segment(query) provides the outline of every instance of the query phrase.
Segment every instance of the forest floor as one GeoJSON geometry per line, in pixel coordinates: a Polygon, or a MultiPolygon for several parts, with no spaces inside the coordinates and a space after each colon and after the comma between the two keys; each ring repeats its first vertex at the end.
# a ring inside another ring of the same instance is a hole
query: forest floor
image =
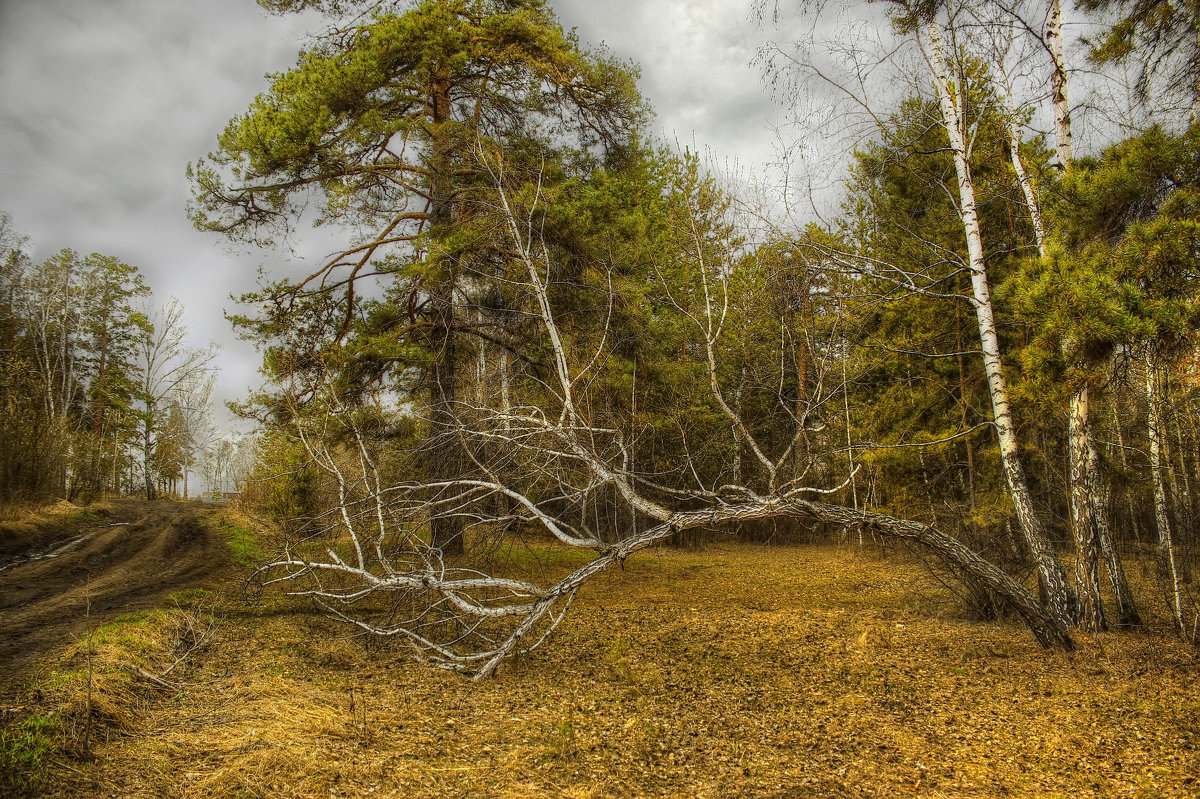
{"type": "Polygon", "coordinates": [[[275,598],[248,605],[237,590],[248,557],[242,528],[212,510],[202,529],[234,543],[221,581],[171,595],[161,606],[99,625],[53,652],[6,698],[1,792],[19,790],[50,796],[275,797],[606,797],[610,796],[847,797],[855,796],[1180,797],[1200,794],[1200,652],[1162,632],[1077,635],[1080,650],[1072,654],[1044,652],[1017,624],[966,621],[941,586],[912,557],[846,545],[770,547],[730,543],[642,553],[586,586],[567,619],[546,646],[481,683],[412,663],[401,651],[368,644],[299,605],[275,598]]]}

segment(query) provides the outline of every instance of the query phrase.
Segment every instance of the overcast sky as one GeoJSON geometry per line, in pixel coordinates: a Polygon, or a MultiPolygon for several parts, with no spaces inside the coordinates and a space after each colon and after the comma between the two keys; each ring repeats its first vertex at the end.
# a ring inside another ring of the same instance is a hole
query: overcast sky
{"type": "MultiPolygon", "coordinates": [[[[232,305],[228,296],[252,289],[258,265],[281,269],[282,253],[233,251],[215,234],[196,233],[186,218],[186,165],[215,148],[215,135],[265,87],[264,74],[291,66],[314,19],[269,17],[251,0],[0,0],[0,211],[10,212],[16,229],[32,238],[32,257],[39,261],[65,247],[115,256],[141,269],[160,304],[175,296],[184,303],[196,346],[213,339],[223,347],[220,399],[242,396],[257,380],[258,358],[249,346],[235,339],[221,313],[232,305]]],[[[655,129],[664,139],[706,151],[718,164],[733,162],[753,174],[771,157],[778,112],[750,61],[768,34],[751,17],[749,0],[550,0],[566,27],[575,27],[584,45],[604,43],[619,57],[635,59],[642,67],[641,87],[657,113],[655,129]]],[[[316,243],[307,254],[317,258],[332,247],[316,243]]]]}

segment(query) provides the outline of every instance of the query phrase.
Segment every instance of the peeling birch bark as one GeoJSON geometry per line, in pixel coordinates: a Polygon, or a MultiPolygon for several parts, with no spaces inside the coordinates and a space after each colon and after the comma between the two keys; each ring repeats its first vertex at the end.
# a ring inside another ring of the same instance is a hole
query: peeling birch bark
{"type": "Polygon", "coordinates": [[[1072,528],[1076,550],[1075,576],[1078,593],[1080,624],[1088,631],[1100,631],[1106,628],[1100,592],[1099,567],[1099,544],[1096,525],[1091,463],[1089,456],[1089,394],[1086,385],[1073,393],[1069,413],[1068,436],[1072,528]]]}

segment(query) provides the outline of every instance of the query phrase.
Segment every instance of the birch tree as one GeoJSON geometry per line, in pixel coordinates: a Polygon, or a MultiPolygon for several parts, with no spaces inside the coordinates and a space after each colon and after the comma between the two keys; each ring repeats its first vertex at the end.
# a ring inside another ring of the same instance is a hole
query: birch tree
{"type": "MultiPolygon", "coordinates": [[[[1171,599],[1172,615],[1178,628],[1184,593],[1178,589],[1184,563],[1179,557],[1164,451],[1170,433],[1163,419],[1162,369],[1193,346],[1190,320],[1195,313],[1196,284],[1194,203],[1198,175],[1193,164],[1199,133],[1194,129],[1175,137],[1155,128],[1109,149],[1100,160],[1084,162],[1069,173],[1059,189],[1064,201],[1056,211],[1068,253],[1056,253],[1046,260],[1027,302],[1042,309],[1029,317],[1041,321],[1045,333],[1070,342],[1072,348],[1114,352],[1126,365],[1148,410],[1144,420],[1147,464],[1151,491],[1150,515],[1158,532],[1162,583],[1171,599]]],[[[1097,513],[1097,531],[1109,566],[1123,623],[1130,623],[1127,612],[1132,606],[1117,576],[1120,565],[1108,558],[1110,533],[1097,513]]],[[[1129,446],[1122,436],[1121,419],[1114,418],[1113,431],[1122,447],[1129,446]]],[[[1094,464],[1099,456],[1089,451],[1085,456],[1094,464]]]]}
{"type": "MultiPolygon", "coordinates": [[[[1063,38],[1063,16],[1060,0],[1047,0],[1046,5],[996,2],[967,6],[981,34],[980,40],[991,52],[990,65],[995,75],[1008,124],[1010,159],[1020,184],[1035,235],[1038,257],[1046,259],[1051,244],[1040,197],[1025,165],[1022,150],[1022,136],[1012,73],[1019,69],[1034,75],[1033,84],[1040,84],[1037,73],[1048,74],[1057,169],[1067,174],[1073,166],[1073,138],[1069,92],[1069,72],[1063,38]]],[[[1118,556],[1107,532],[1107,508],[1102,499],[1101,473],[1091,423],[1090,365],[1080,360],[1070,366],[1073,386],[1068,404],[1068,475],[1071,525],[1076,551],[1075,585],[1078,590],[1080,622],[1089,630],[1103,630],[1106,626],[1100,593],[1099,560],[1103,549],[1117,596],[1126,601],[1129,595],[1118,556]]],[[[1123,601],[1120,610],[1122,623],[1136,623],[1137,613],[1130,602],[1123,601]]],[[[1062,344],[1063,352],[1081,353],[1083,348],[1072,345],[1073,332],[1065,332],[1062,344]]]]}
{"type": "Polygon", "coordinates": [[[179,422],[182,429],[182,445],[180,449],[180,470],[182,474],[184,499],[189,498],[189,476],[198,456],[217,435],[212,416],[212,406],[213,394],[216,387],[216,374],[213,370],[199,369],[176,384],[170,392],[170,402],[178,411],[179,422]]]}
{"type": "MultiPolygon", "coordinates": [[[[877,126],[881,113],[877,104],[887,97],[887,79],[920,82],[931,88],[940,112],[939,125],[944,129],[955,170],[954,196],[965,243],[964,266],[970,281],[982,357],[992,409],[992,419],[1008,491],[1021,531],[1036,566],[1040,589],[1055,614],[1067,624],[1077,619],[1077,599],[1045,528],[1034,507],[1020,451],[1004,369],[978,211],[975,180],[970,166],[976,131],[968,106],[967,68],[959,56],[967,42],[958,38],[967,18],[965,6],[952,2],[915,4],[889,3],[889,18],[903,39],[882,43],[880,50],[871,52],[811,38],[797,54],[776,51],[789,66],[798,71],[807,86],[824,87],[877,126]],[[924,76],[917,79],[906,56],[917,56],[924,76]]],[[[931,290],[920,275],[907,278],[912,290],[931,290]]],[[[902,268],[893,269],[899,285],[905,282],[902,268]]],[[[819,14],[825,6],[813,3],[807,9],[819,14]]]]}
{"type": "MultiPolygon", "coordinates": [[[[959,209],[967,241],[968,262],[985,368],[992,401],[994,422],[1010,493],[1017,516],[1038,569],[1039,583],[1057,617],[1068,623],[1076,618],[1075,596],[1033,506],[1020,457],[1003,368],[976,206],[974,185],[969,166],[969,137],[963,113],[965,94],[951,67],[954,50],[948,52],[943,41],[940,15],[911,8],[916,37],[930,69],[954,160],[958,181],[959,209]]],[[[954,24],[954,8],[946,8],[947,23],[954,24]]]]}

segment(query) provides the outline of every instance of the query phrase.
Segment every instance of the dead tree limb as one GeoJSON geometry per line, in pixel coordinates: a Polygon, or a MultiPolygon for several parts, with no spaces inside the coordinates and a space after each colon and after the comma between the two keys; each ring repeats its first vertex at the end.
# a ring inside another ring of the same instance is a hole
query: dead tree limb
{"type": "MultiPolygon", "coordinates": [[[[848,527],[868,527],[879,535],[916,542],[1011,605],[1043,646],[1069,650],[1075,646],[1064,627],[1026,588],[953,537],[926,524],[820,501],[846,487],[802,484],[807,467],[786,481],[781,468],[797,447],[794,435],[772,445],[740,413],[739,403],[725,402],[717,368],[727,336],[731,265],[695,258],[701,310],[686,314],[700,337],[698,361],[731,435],[762,466],[760,480],[705,488],[697,473],[695,489],[660,486],[629,468],[634,459],[622,429],[593,415],[589,388],[609,340],[607,321],[600,345],[578,353],[557,319],[551,293],[553,263],[529,209],[517,209],[499,161],[481,156],[495,181],[495,211],[505,224],[521,287],[531,301],[551,357],[551,375],[534,378],[524,396],[539,399],[522,405],[512,401],[510,382],[499,408],[459,400],[458,431],[475,473],[454,480],[389,481],[354,409],[343,406],[332,388],[319,390],[306,413],[292,413],[297,437],[329,479],[338,500],[320,523],[255,572],[255,581],[313,601],[330,614],[367,633],[406,641],[418,657],[438,667],[481,677],[492,675],[504,660],[537,647],[559,626],[582,584],[632,554],[690,529],[725,527],[771,518],[792,518],[848,527]],[[595,552],[585,564],[543,584],[522,574],[490,573],[461,558],[447,559],[431,542],[430,519],[453,519],[467,531],[487,532],[509,524],[538,530],[558,545],[595,552]],[[615,530],[587,517],[588,496],[613,495],[639,523],[615,530]]],[[[697,253],[713,244],[693,225],[697,253]]]]}

